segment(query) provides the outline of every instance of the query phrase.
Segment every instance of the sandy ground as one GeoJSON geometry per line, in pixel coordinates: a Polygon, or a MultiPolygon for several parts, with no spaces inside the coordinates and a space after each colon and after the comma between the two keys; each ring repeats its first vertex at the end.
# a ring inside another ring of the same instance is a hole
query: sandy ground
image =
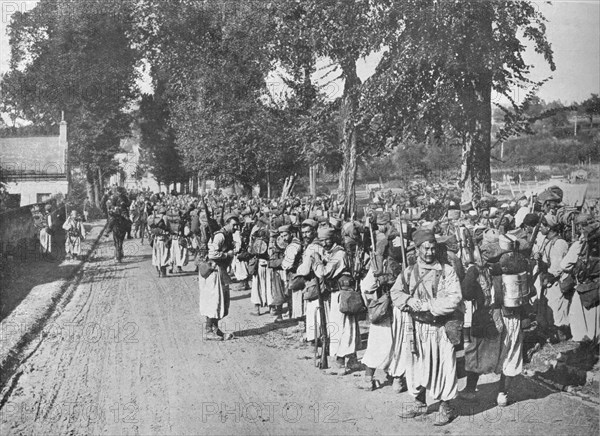
{"type": "Polygon", "coordinates": [[[204,341],[198,310],[197,280],[189,264],[187,273],[160,280],[151,265],[150,248],[135,240],[126,242],[124,263],[117,264],[112,260],[111,241],[101,243],[84,268],[82,279],[70,298],[48,322],[40,339],[33,342],[28,357],[2,393],[0,408],[0,431],[2,435],[55,434],[142,435],[155,434],[461,434],[598,434],[598,408],[575,397],[552,392],[520,377],[512,396],[517,402],[504,409],[495,407],[495,376],[483,378],[477,403],[455,402],[461,416],[447,427],[433,427],[438,405],[430,405],[428,416],[415,420],[402,420],[397,413],[412,403],[408,394],[394,394],[388,384],[371,393],[355,388],[363,374],[336,375],[334,371],[322,371],[314,367],[311,349],[300,343],[301,334],[294,323],[275,325],[271,316],[252,317],[248,291],[232,290],[231,315],[222,324],[223,330],[235,332],[237,339],[227,342],[204,341]]]}

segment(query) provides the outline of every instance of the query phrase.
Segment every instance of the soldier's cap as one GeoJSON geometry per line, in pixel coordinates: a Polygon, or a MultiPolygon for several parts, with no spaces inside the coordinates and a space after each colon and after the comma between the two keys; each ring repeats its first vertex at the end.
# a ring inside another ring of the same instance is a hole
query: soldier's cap
{"type": "Polygon", "coordinates": [[[196,216],[198,215],[198,211],[197,209],[193,209],[192,211],[191,209],[190,216],[196,216]]]}
{"type": "Polygon", "coordinates": [[[538,201],[542,204],[543,204],[549,201],[555,201],[560,202],[562,199],[558,194],[552,191],[546,190],[548,191],[543,191],[538,197],[538,201]]]}
{"type": "Polygon", "coordinates": [[[412,238],[417,248],[425,242],[430,242],[435,243],[436,241],[435,234],[433,229],[427,228],[423,228],[421,227],[415,231],[412,238]]]}
{"type": "Polygon", "coordinates": [[[276,230],[280,233],[290,233],[292,229],[292,226],[290,225],[282,225],[276,230]]]}
{"type": "Polygon", "coordinates": [[[161,207],[159,210],[159,214],[165,214],[167,213],[167,209],[165,207],[161,207]]]}
{"type": "Polygon", "coordinates": [[[51,211],[52,207],[50,204],[46,204],[45,206],[45,210],[49,211],[50,209],[51,211]]]}
{"type": "Polygon", "coordinates": [[[539,216],[537,214],[529,213],[524,218],[522,223],[529,226],[534,227],[538,224],[539,220],[539,216]]]}
{"type": "Polygon", "coordinates": [[[241,216],[245,216],[253,214],[252,213],[252,211],[248,208],[247,208],[243,210],[242,209],[241,216]]]}
{"type": "Polygon", "coordinates": [[[279,233],[278,229],[272,228],[269,231],[270,237],[272,238],[276,238],[279,234],[279,233]]]}
{"type": "Polygon", "coordinates": [[[269,217],[267,215],[263,215],[259,218],[259,222],[263,223],[264,224],[269,224],[270,222],[269,217]]]}
{"type": "Polygon", "coordinates": [[[239,218],[237,214],[233,213],[226,213],[224,217],[224,222],[227,223],[232,219],[234,219],[239,222],[239,218]]]}
{"type": "Polygon", "coordinates": [[[304,220],[302,223],[302,227],[307,227],[316,228],[318,224],[317,223],[315,220],[309,218],[309,219],[304,220]]]}
{"type": "Polygon", "coordinates": [[[318,239],[324,240],[327,239],[331,239],[335,233],[335,229],[331,228],[333,227],[321,226],[317,231],[317,235],[318,239]]]}
{"type": "Polygon", "coordinates": [[[460,210],[464,211],[462,212],[467,212],[473,209],[473,207],[472,202],[465,202],[460,205],[460,210]]]}

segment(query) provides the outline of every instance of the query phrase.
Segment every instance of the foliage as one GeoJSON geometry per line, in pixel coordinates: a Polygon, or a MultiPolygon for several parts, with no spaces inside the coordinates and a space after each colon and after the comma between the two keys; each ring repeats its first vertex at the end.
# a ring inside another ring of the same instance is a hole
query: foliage
{"type": "Polygon", "coordinates": [[[63,0],[41,0],[32,10],[14,14],[9,29],[11,49],[10,71],[3,76],[1,85],[3,97],[2,108],[13,119],[22,118],[41,126],[56,126],[61,119],[61,111],[65,111],[65,118],[69,125],[70,163],[78,164],[93,172],[108,165],[119,150],[120,139],[128,134],[130,118],[124,110],[136,95],[136,77],[135,66],[138,60],[137,52],[130,44],[132,1],[83,2],[63,0]]]}

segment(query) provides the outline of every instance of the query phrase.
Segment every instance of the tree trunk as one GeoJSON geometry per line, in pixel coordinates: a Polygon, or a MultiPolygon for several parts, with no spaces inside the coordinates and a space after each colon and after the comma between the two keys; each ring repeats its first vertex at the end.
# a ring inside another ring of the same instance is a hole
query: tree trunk
{"type": "Polygon", "coordinates": [[[100,188],[98,180],[94,180],[93,187],[94,188],[95,202],[96,207],[100,208],[101,206],[100,202],[101,202],[103,194],[103,192],[100,188]]]}
{"type": "Polygon", "coordinates": [[[192,178],[192,193],[195,197],[196,196],[198,195],[198,187],[199,189],[198,182],[198,178],[199,177],[195,176],[193,177],[192,178]]]}
{"type": "Polygon", "coordinates": [[[345,204],[344,212],[345,216],[350,216],[356,212],[356,188],[355,184],[357,168],[357,133],[354,123],[353,117],[358,107],[358,88],[361,82],[356,73],[356,63],[354,59],[348,59],[342,66],[345,80],[344,93],[340,112],[342,125],[342,142],[343,162],[339,180],[338,199],[341,203],[345,204]]]}
{"type": "Polygon", "coordinates": [[[267,173],[267,197],[270,201],[271,197],[271,189],[270,174],[268,170],[267,173]]]}
{"type": "MultiPolygon", "coordinates": [[[[492,111],[491,107],[492,73],[487,65],[482,64],[477,71],[465,91],[466,98],[464,104],[466,110],[467,128],[463,143],[461,172],[462,202],[478,201],[485,192],[491,192],[491,172],[490,168],[491,148],[491,123],[492,111]]],[[[480,26],[479,31],[482,35],[488,34],[490,38],[484,40],[492,40],[492,21],[493,11],[488,7],[486,16],[475,22],[480,26]]]]}

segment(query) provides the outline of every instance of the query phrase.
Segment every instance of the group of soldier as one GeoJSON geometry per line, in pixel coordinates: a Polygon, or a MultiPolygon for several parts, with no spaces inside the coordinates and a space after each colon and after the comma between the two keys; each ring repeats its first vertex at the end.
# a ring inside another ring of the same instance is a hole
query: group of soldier
{"type": "Polygon", "coordinates": [[[460,396],[467,401],[475,399],[480,374],[499,373],[497,406],[507,406],[514,378],[523,371],[525,333],[534,331],[548,342],[571,340],[597,345],[600,331],[600,312],[598,307],[600,224],[596,212],[562,205],[562,191],[554,186],[535,197],[523,197],[499,206],[493,198],[462,204],[452,200],[439,199],[446,210],[439,219],[427,219],[433,214],[413,213],[408,203],[394,204],[380,200],[364,210],[363,219],[343,218],[343,206],[332,199],[271,201],[255,199],[156,194],[130,202],[129,213],[138,237],[148,230],[153,251],[152,262],[161,278],[178,273],[193,257],[199,282],[199,312],[204,318],[206,340],[233,340],[233,334],[221,330],[218,323],[229,314],[231,279],[250,289],[251,315],[271,315],[275,323],[297,320],[304,331],[304,340],[320,346],[321,354],[331,356],[337,369],[348,373],[364,367],[365,373],[360,387],[369,391],[378,388],[375,370],[387,372],[395,392],[408,391],[414,398],[414,405],[401,413],[408,418],[427,413],[426,395],[441,404],[435,423],[442,426],[456,417],[451,403],[458,394],[456,348],[464,347],[467,383],[460,396]],[[359,319],[369,319],[369,332],[365,353],[359,363],[357,352],[360,348],[359,319]]]}

